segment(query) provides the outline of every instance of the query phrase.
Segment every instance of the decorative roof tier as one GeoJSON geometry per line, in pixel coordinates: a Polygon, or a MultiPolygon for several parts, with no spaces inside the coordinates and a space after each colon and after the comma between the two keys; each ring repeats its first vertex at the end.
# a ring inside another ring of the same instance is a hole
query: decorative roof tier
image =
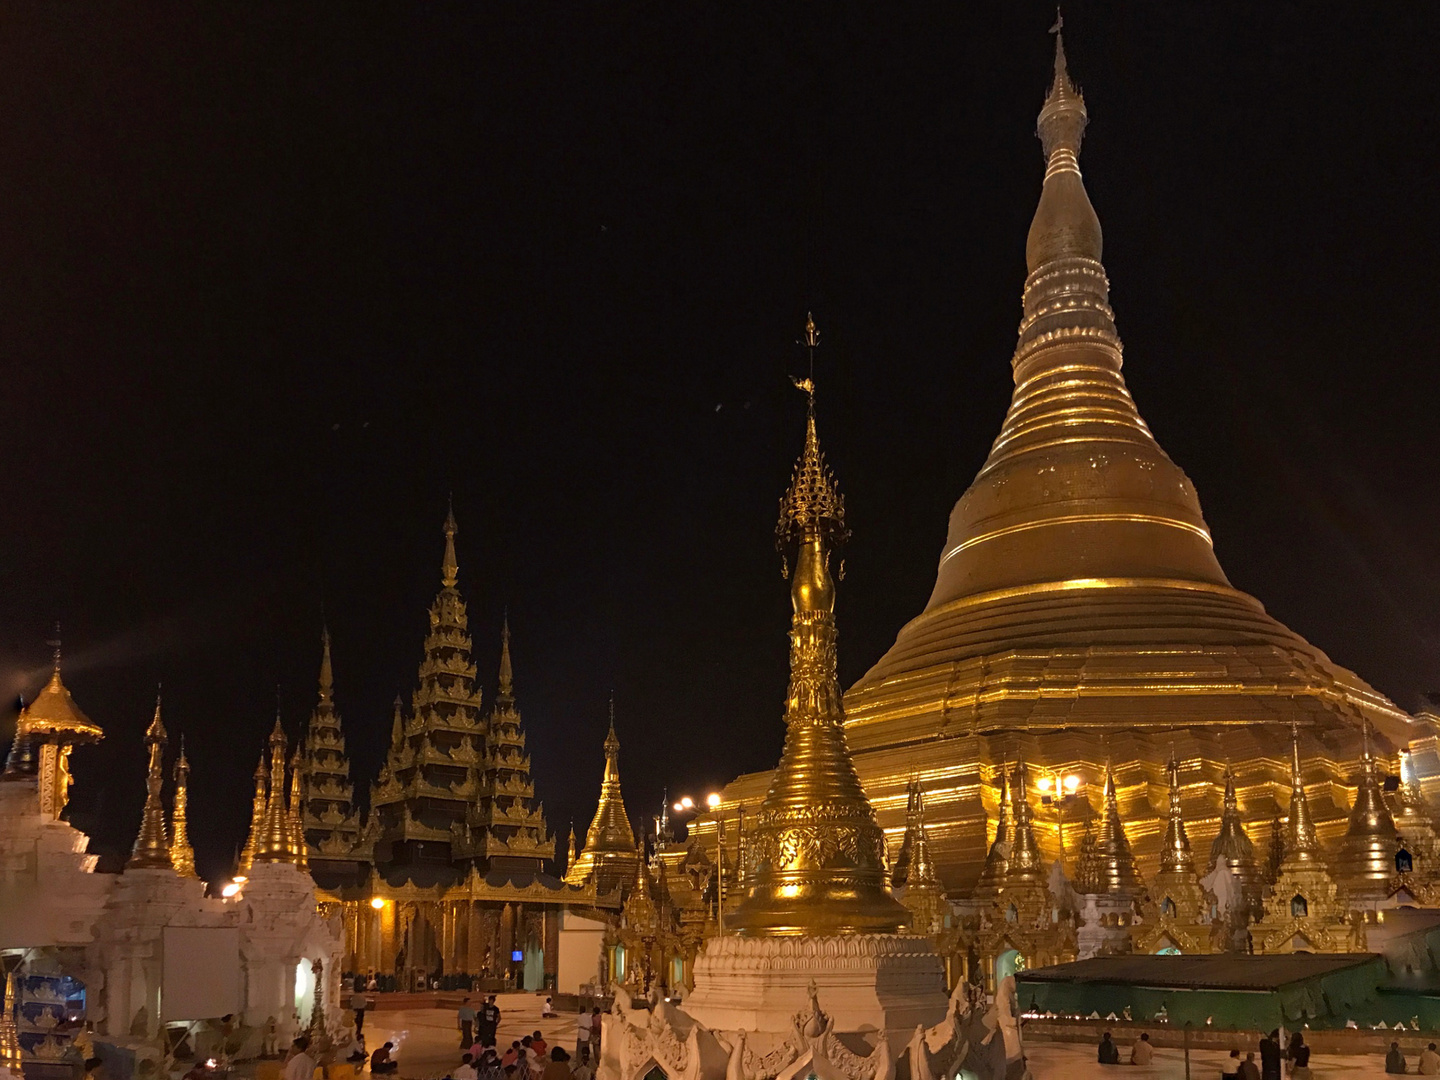
{"type": "Polygon", "coordinates": [[[577,886],[593,880],[599,893],[607,893],[618,887],[628,888],[636,872],[636,838],[624,805],[618,766],[619,742],[615,729],[614,699],[611,695],[609,729],[604,743],[605,763],[597,810],[587,831],[583,849],[567,869],[565,882],[577,886]]]}
{"type": "MultiPolygon", "coordinates": [[[[1260,601],[1232,587],[1217,560],[1194,485],[1156,441],[1129,392],[1103,255],[1102,230],[1081,174],[1080,155],[1090,118],[1057,35],[1054,72],[1036,127],[1043,152],[1043,177],[1026,244],[1027,272],[1012,367],[1013,395],[987,460],[954,506],[929,602],[898,634],[894,644],[846,695],[847,737],[866,790],[884,806],[882,825],[900,825],[900,793],[917,766],[945,779],[945,795],[928,806],[937,864],[950,890],[963,896],[974,889],[986,860],[984,785],[992,762],[1023,739],[1032,768],[1058,769],[1074,761],[1103,762],[1113,751],[1116,773],[1160,782],[1171,744],[1210,784],[1193,784],[1191,821],[1214,819],[1225,761],[1244,762],[1244,790],[1284,790],[1285,761],[1265,751],[1294,719],[1333,750],[1326,763],[1332,791],[1341,792],[1359,755],[1362,716],[1393,744],[1408,742],[1412,719],[1391,701],[1266,613],[1260,601]]],[[[1157,865],[1166,812],[1137,799],[1126,822],[1141,867],[1157,865]]],[[[1349,808],[1329,797],[1310,806],[1323,835],[1339,826],[1349,808]]],[[[1274,813],[1273,797],[1246,800],[1239,821],[1263,827],[1274,813]]],[[[1046,831],[1047,859],[1058,855],[1056,833],[1046,831]]]]}
{"type": "MultiPolygon", "coordinates": [[[[796,558],[791,585],[790,682],[786,697],[784,749],[749,836],[743,898],[733,917],[733,926],[748,937],[897,932],[909,924],[910,914],[888,891],[883,836],[850,757],[844,730],[844,712],[837,680],[836,586],[830,572],[831,553],[848,537],[842,496],[820,450],[816,430],[813,379],[797,383],[808,395],[805,442],[781,506],[776,542],[786,560],[793,550],[796,558]]],[[[818,340],[813,320],[807,320],[806,341],[812,355],[818,340]]]]}
{"type": "Polygon", "coordinates": [[[459,570],[455,547],[457,528],[452,509],[445,517],[441,588],[429,610],[429,624],[408,723],[397,702],[386,769],[371,804],[378,809],[379,835],[375,856],[383,869],[416,861],[451,864],[450,837],[464,835],[468,802],[477,789],[479,773],[471,753],[475,748],[473,740],[484,732],[480,690],[476,687],[466,606],[457,587],[459,570]],[[392,780],[403,798],[393,799],[392,780]]]}
{"type": "Polygon", "coordinates": [[[358,807],[354,803],[349,761],[346,755],[341,716],[334,705],[334,678],[330,634],[327,626],[322,628],[322,653],[319,676],[318,702],[310,717],[304,748],[304,811],[301,822],[311,872],[326,884],[349,877],[359,871],[354,850],[359,841],[361,825],[358,807]]]}
{"type": "Polygon", "coordinates": [[[299,855],[289,809],[286,804],[286,758],[287,742],[278,713],[269,740],[270,757],[267,799],[259,837],[255,845],[252,859],[253,863],[298,863],[299,855]]]}

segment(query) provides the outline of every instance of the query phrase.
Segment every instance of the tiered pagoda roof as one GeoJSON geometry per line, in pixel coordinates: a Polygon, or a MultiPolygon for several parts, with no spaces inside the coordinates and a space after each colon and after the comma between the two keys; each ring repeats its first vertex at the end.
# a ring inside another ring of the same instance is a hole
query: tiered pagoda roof
{"type": "Polygon", "coordinates": [[[303,810],[303,827],[308,859],[313,870],[326,877],[353,871],[359,861],[368,861],[368,853],[360,849],[361,820],[355,801],[341,718],[334,704],[334,682],[329,627],[322,630],[322,655],[319,678],[319,700],[311,716],[304,745],[305,796],[303,810]]]}

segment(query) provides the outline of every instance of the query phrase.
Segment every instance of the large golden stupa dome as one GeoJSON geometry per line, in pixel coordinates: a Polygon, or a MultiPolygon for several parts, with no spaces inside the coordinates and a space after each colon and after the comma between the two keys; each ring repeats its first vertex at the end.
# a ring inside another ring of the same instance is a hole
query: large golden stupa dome
{"type": "MultiPolygon", "coordinates": [[[[1077,157],[1088,117],[1057,42],[1056,74],[1037,124],[1047,169],[1027,244],[1027,277],[1009,410],[989,457],[953,511],[933,593],[925,610],[901,629],[894,645],[846,695],[847,736],[868,793],[892,836],[902,828],[907,781],[920,777],[934,854],[947,887],[965,896],[979,875],[996,816],[1000,769],[1022,757],[1050,791],[1068,773],[1080,778],[1075,798],[1035,804],[1036,830],[1048,860],[1064,851],[1071,866],[1092,806],[1099,807],[1106,762],[1113,766],[1125,826],[1145,872],[1154,872],[1168,804],[1165,766],[1173,750],[1179,755],[1185,815],[1201,859],[1218,829],[1227,766],[1233,768],[1241,813],[1258,862],[1264,859],[1273,817],[1288,807],[1290,727],[1297,724],[1318,832],[1326,846],[1338,845],[1354,795],[1364,720],[1373,724],[1384,771],[1398,771],[1397,750],[1413,747],[1420,774],[1436,775],[1431,730],[1265,612],[1261,602],[1231,586],[1215,556],[1195,488],[1146,428],[1122,376],[1122,353],[1101,258],[1101,227],[1083,184],[1077,157]]],[[[742,778],[733,790],[743,800],[752,785],[742,778]]]]}

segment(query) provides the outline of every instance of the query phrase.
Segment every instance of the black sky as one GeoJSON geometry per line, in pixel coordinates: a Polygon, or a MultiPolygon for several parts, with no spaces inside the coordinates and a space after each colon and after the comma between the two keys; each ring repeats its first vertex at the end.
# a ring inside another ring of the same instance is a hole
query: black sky
{"type": "MultiPolygon", "coordinates": [[[[697,794],[778,757],[788,601],[771,541],[775,509],[800,441],[804,402],[785,379],[804,364],[795,342],[807,308],[820,324],[821,437],[847,493],[855,536],[841,598],[842,678],[857,679],[927,599],[950,508],[982,461],[1007,405],[1027,228],[1043,172],[1033,121],[1049,79],[1048,4],[616,4],[8,5],[0,25],[0,581],[0,673],[7,693],[38,686],[53,621],[63,621],[69,685],[110,737],[77,757],[76,819],[105,851],[129,845],[143,796],[142,732],[160,679],[171,732],[185,731],[193,765],[192,823],[203,871],[221,873],[246,824],[250,775],[280,685],[286,724],[297,731],[313,703],[322,603],[335,639],[337,694],[359,779],[374,776],[395,693],[410,694],[438,572],[446,494],[454,491],[461,568],[489,702],[502,607],[511,609],[518,688],[540,790],[556,833],[589,820],[598,783],[607,694],[615,690],[627,797],[636,820],[669,790],[697,794]]],[[[1195,481],[1224,567],[1276,615],[1407,706],[1440,682],[1435,323],[1439,232],[1434,5],[1356,5],[1348,16],[1294,4],[1077,4],[1067,10],[1067,49],[1093,118],[1081,162],[1101,220],[1130,387],[1159,441],[1195,481]]]]}

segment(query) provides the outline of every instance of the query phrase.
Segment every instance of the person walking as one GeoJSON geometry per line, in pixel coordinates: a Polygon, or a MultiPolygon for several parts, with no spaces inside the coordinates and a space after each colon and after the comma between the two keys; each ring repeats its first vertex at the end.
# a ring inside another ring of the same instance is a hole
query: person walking
{"type": "Polygon", "coordinates": [[[1278,1029],[1274,1029],[1259,1044],[1261,1063],[1261,1080],[1281,1080],[1281,1068],[1282,1052],[1278,1029]]]}
{"type": "Polygon", "coordinates": [[[495,1046],[501,1017],[501,1012],[496,1004],[496,996],[491,993],[482,1006],[477,1018],[479,1040],[482,1044],[495,1046]]]}
{"type": "Polygon", "coordinates": [[[463,1050],[467,1050],[474,1044],[474,1028],[477,1014],[470,1004],[470,998],[466,995],[457,1011],[457,1025],[460,1031],[460,1046],[463,1050]]]}
{"type": "Polygon", "coordinates": [[[356,1041],[363,1040],[363,1030],[366,1011],[369,1005],[369,1001],[364,991],[357,991],[352,994],[350,1003],[355,1019],[355,1031],[356,1041]]]}

